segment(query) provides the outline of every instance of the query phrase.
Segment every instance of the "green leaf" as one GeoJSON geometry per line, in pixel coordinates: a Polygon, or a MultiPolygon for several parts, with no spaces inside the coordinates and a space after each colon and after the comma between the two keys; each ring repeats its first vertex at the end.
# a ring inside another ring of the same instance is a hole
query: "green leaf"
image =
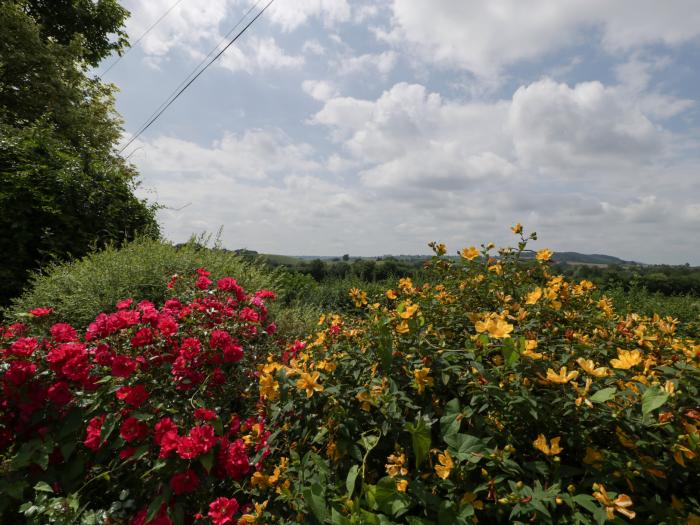
{"type": "Polygon", "coordinates": [[[351,525],[352,522],[335,509],[332,509],[331,514],[331,525],[351,525]]]}
{"type": "Polygon", "coordinates": [[[509,366],[513,366],[520,358],[520,353],[516,347],[512,339],[504,339],[504,343],[502,349],[502,356],[503,354],[505,364],[509,366]]]}
{"type": "Polygon", "coordinates": [[[33,487],[35,491],[52,493],[54,492],[51,486],[47,483],[43,481],[40,481],[33,487]]]}
{"type": "Polygon", "coordinates": [[[166,487],[161,494],[152,501],[148,507],[147,511],[146,522],[152,521],[158,513],[162,505],[167,501],[170,496],[170,489],[166,487]]]}
{"type": "Polygon", "coordinates": [[[615,387],[607,387],[609,388],[604,388],[598,391],[590,397],[590,400],[595,403],[601,403],[606,402],[614,398],[615,394],[617,390],[615,387]]]}
{"type": "Polygon", "coordinates": [[[429,426],[424,418],[419,416],[416,421],[415,425],[410,423],[405,424],[405,428],[411,435],[413,450],[416,462],[416,469],[420,468],[421,464],[427,459],[431,444],[431,431],[429,426]]]}
{"type": "Polygon", "coordinates": [[[668,399],[669,395],[666,391],[656,387],[649,387],[644,393],[642,397],[642,412],[644,416],[650,413],[654,410],[662,406],[668,399]]]}
{"type": "Polygon", "coordinates": [[[210,472],[213,465],[214,460],[214,456],[213,451],[209,451],[209,452],[203,455],[199,456],[199,460],[202,465],[208,474],[210,472]]]}
{"type": "Polygon", "coordinates": [[[352,494],[354,491],[356,480],[359,470],[359,465],[353,465],[349,470],[346,480],[346,486],[348,497],[352,497],[352,494]]]}
{"type": "Polygon", "coordinates": [[[327,509],[325,503],[325,490],[319,483],[315,483],[310,487],[305,488],[302,492],[306,504],[310,507],[313,514],[320,523],[324,523],[327,515],[327,509]]]}
{"type": "Polygon", "coordinates": [[[374,495],[377,507],[383,512],[394,517],[398,517],[408,511],[411,501],[410,497],[403,493],[398,492],[396,488],[396,482],[393,478],[386,476],[377,483],[374,495]]]}

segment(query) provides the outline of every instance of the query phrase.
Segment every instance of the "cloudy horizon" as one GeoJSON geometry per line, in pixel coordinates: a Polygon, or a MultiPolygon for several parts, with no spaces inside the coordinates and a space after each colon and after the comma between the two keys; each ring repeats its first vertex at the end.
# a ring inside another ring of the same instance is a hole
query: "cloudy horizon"
{"type": "MultiPolygon", "coordinates": [[[[639,262],[700,265],[700,186],[699,169],[700,6],[693,1],[533,1],[458,2],[440,1],[347,2],[343,0],[278,0],[166,113],[125,151],[142,176],[139,194],[165,206],[158,215],[165,237],[175,242],[223,227],[223,246],[292,255],[368,255],[429,253],[428,241],[445,242],[452,254],[465,246],[491,241],[501,245],[515,243],[509,227],[518,222],[539,234],[535,248],[607,254],[639,262]]],[[[251,3],[246,0],[184,0],[104,77],[118,86],[117,108],[124,118],[127,138],[231,28],[251,3]]],[[[133,14],[126,27],[133,41],[173,4],[173,0],[122,1],[133,14]]]]}

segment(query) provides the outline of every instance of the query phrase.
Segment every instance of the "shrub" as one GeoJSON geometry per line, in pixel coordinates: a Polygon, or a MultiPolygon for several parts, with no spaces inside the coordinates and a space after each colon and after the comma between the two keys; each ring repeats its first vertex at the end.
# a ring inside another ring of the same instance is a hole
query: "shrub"
{"type": "Polygon", "coordinates": [[[459,262],[444,257],[444,246],[434,244],[431,284],[417,286],[408,278],[379,297],[354,288],[349,295],[357,307],[356,316],[325,315],[307,347],[293,356],[272,356],[260,369],[260,394],[265,398],[271,426],[285,429],[271,443],[271,454],[261,474],[272,514],[290,517],[292,522],[407,524],[488,523],[600,523],[614,519],[618,524],[634,518],[649,523],[698,523],[700,508],[698,497],[700,440],[698,407],[700,346],[681,332],[676,319],[616,313],[609,298],[598,296],[591,281],[570,282],[549,272],[550,250],[541,250],[534,264],[519,261],[529,238],[521,237],[518,250],[503,249],[497,259],[490,246],[462,250],[459,262]],[[282,477],[268,476],[280,455],[291,458],[282,477]]]}
{"type": "Polygon", "coordinates": [[[213,288],[208,272],[200,268],[194,278],[174,279],[173,291],[177,294],[158,309],[149,301],[120,300],[115,313],[99,315],[83,334],[66,323],[53,323],[49,308],[34,309],[28,325],[13,325],[0,330],[1,359],[0,450],[3,472],[0,482],[0,522],[18,522],[18,511],[30,523],[173,523],[191,523],[194,515],[201,512],[218,525],[250,512],[248,496],[237,495],[267,452],[268,431],[264,415],[257,410],[258,395],[252,380],[259,358],[269,352],[270,336],[276,329],[267,316],[266,301],[275,297],[265,289],[248,295],[231,277],[219,280],[213,288]]]}
{"type": "Polygon", "coordinates": [[[208,249],[194,242],[178,247],[168,243],[147,238],[141,238],[121,246],[110,245],[101,251],[92,253],[79,260],[66,263],[54,264],[32,277],[28,291],[14,301],[5,316],[20,321],[27,312],[37,305],[51,307],[57,319],[84,328],[101,312],[112,308],[115,303],[125,297],[161,303],[167,296],[166,284],[173,275],[190,275],[198,268],[206,266],[216,279],[228,275],[235,275],[246,288],[275,288],[281,273],[268,271],[251,261],[246,261],[232,253],[217,249],[208,249]]]}

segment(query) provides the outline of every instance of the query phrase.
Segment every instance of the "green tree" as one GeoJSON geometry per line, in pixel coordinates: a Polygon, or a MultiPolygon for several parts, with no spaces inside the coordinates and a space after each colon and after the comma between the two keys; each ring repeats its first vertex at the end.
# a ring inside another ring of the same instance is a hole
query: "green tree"
{"type": "Polygon", "coordinates": [[[89,68],[113,51],[121,52],[126,42],[121,27],[128,13],[114,0],[45,0],[0,0],[0,167],[0,254],[0,304],[4,304],[20,292],[30,272],[53,258],[78,257],[109,242],[131,239],[138,233],[158,235],[154,208],[134,196],[137,172],[114,150],[121,133],[121,121],[114,110],[113,87],[89,76],[89,68]]]}

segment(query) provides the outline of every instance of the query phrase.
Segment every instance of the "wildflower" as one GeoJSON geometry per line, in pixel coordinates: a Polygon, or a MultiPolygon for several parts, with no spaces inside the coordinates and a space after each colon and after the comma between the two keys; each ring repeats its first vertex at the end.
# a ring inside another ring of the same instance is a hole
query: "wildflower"
{"type": "Polygon", "coordinates": [[[408,469],[404,466],[406,462],[405,454],[402,453],[398,455],[392,454],[387,458],[388,463],[385,466],[387,474],[391,477],[402,476],[406,476],[408,473],[408,469]]]}
{"type": "Polygon", "coordinates": [[[412,292],[413,290],[413,284],[411,278],[405,277],[407,278],[401,278],[399,281],[399,287],[403,292],[408,293],[412,292]]]}
{"type": "Polygon", "coordinates": [[[419,307],[417,304],[410,304],[404,307],[406,308],[401,312],[399,314],[402,319],[409,319],[418,311],[419,307]]]}
{"type": "Polygon", "coordinates": [[[430,370],[432,369],[424,367],[424,368],[414,370],[413,373],[414,377],[414,381],[417,388],[419,394],[422,394],[424,392],[425,386],[433,386],[434,382],[433,378],[429,376],[430,370]]]}
{"type": "Polygon", "coordinates": [[[120,436],[127,442],[135,441],[144,437],[148,434],[148,427],[142,422],[133,417],[129,417],[120,425],[120,436]]]}
{"type": "Polygon", "coordinates": [[[85,446],[91,450],[96,451],[98,450],[101,444],[100,442],[101,438],[101,431],[106,415],[96,416],[91,419],[86,430],[86,437],[83,442],[85,446]]]}
{"type": "Polygon", "coordinates": [[[356,307],[360,308],[368,303],[367,296],[366,292],[361,290],[357,288],[353,288],[349,290],[349,295],[353,301],[356,307]]]}
{"type": "Polygon", "coordinates": [[[559,445],[561,437],[556,437],[551,439],[550,444],[548,444],[547,439],[543,434],[539,434],[537,438],[533,442],[533,447],[539,450],[545,454],[551,456],[560,454],[563,450],[559,445]]]}
{"type": "Polygon", "coordinates": [[[365,391],[357,392],[356,398],[360,403],[361,409],[367,412],[369,412],[371,408],[370,400],[371,398],[369,393],[365,391]]]}
{"type": "Polygon", "coordinates": [[[123,386],[118,389],[115,394],[118,399],[135,408],[139,407],[150,397],[143,384],[138,384],[133,386],[123,386]]]}
{"type": "Polygon", "coordinates": [[[323,386],[317,383],[319,378],[320,374],[319,372],[307,373],[309,372],[303,372],[300,374],[300,378],[297,382],[297,386],[299,389],[306,390],[307,399],[308,398],[312,397],[315,391],[320,392],[324,390],[323,386]]]}
{"type": "Polygon", "coordinates": [[[517,224],[512,227],[511,226],[511,231],[515,234],[521,234],[523,230],[523,226],[519,223],[517,223],[517,224]]]}
{"type": "Polygon", "coordinates": [[[597,367],[593,360],[581,358],[577,358],[577,364],[583,369],[585,373],[591,376],[600,378],[608,375],[608,369],[605,367],[597,367]]]}
{"type": "Polygon", "coordinates": [[[35,308],[28,312],[34,317],[43,317],[49,315],[54,312],[52,308],[38,307],[40,308],[35,308]]]}
{"type": "Polygon", "coordinates": [[[627,509],[633,505],[631,498],[625,494],[620,494],[613,500],[610,499],[605,488],[602,484],[594,484],[594,491],[593,495],[595,499],[601,503],[605,508],[608,520],[612,520],[615,518],[614,513],[617,512],[632,520],[637,514],[633,511],[627,509]]]}
{"type": "Polygon", "coordinates": [[[214,525],[226,525],[235,523],[233,516],[238,510],[239,504],[235,498],[221,497],[210,503],[209,508],[208,515],[211,519],[214,525]]]}
{"type": "Polygon", "coordinates": [[[547,249],[543,249],[539,251],[538,251],[536,255],[536,260],[540,261],[541,262],[545,262],[550,260],[553,254],[552,250],[547,249]]]}
{"type": "Polygon", "coordinates": [[[439,464],[434,467],[437,474],[443,480],[448,478],[454,466],[449,450],[446,449],[443,454],[439,454],[438,458],[439,464]]]}
{"type": "Polygon", "coordinates": [[[565,384],[569,382],[578,377],[578,371],[572,371],[567,373],[567,367],[563,366],[558,374],[552,369],[548,367],[546,379],[549,381],[560,384],[565,384]]]}
{"type": "Polygon", "coordinates": [[[277,397],[279,389],[279,384],[274,378],[271,374],[264,373],[260,375],[259,382],[259,392],[260,396],[266,399],[271,400],[275,400],[277,397]]]}
{"type": "Polygon", "coordinates": [[[600,464],[603,460],[603,453],[587,446],[585,455],[582,461],[586,464],[595,466],[600,464]]]}
{"type": "Polygon", "coordinates": [[[387,299],[394,300],[398,297],[397,296],[396,292],[392,289],[388,290],[386,292],[387,299]]]}
{"type": "Polygon", "coordinates": [[[524,341],[524,348],[520,355],[527,357],[534,360],[538,360],[543,358],[543,353],[535,352],[534,349],[537,348],[538,344],[536,340],[528,340],[530,339],[524,341]]]}
{"type": "Polygon", "coordinates": [[[463,496],[461,500],[461,504],[465,504],[472,505],[475,509],[480,510],[484,509],[484,505],[483,501],[479,500],[476,495],[472,492],[468,491],[463,496]]]}
{"type": "Polygon", "coordinates": [[[470,246],[472,247],[462,249],[460,253],[461,257],[470,261],[471,261],[477,258],[480,254],[477,248],[473,246],[470,246]]]}
{"type": "Polygon", "coordinates": [[[398,492],[400,492],[405,493],[407,489],[408,484],[408,480],[402,479],[398,480],[396,480],[396,488],[398,492]]]}
{"type": "Polygon", "coordinates": [[[542,294],[542,289],[538,287],[533,291],[527,294],[526,299],[526,303],[527,305],[531,305],[536,304],[539,299],[541,298],[542,294]]]}
{"type": "Polygon", "coordinates": [[[618,359],[612,359],[610,362],[613,367],[617,369],[629,369],[637,365],[642,361],[641,354],[640,350],[635,350],[629,351],[618,348],[618,359]]]}
{"type": "Polygon", "coordinates": [[[397,324],[395,329],[398,334],[404,334],[409,332],[410,328],[407,321],[406,320],[402,320],[399,324],[397,324]]]}
{"type": "Polygon", "coordinates": [[[439,256],[445,255],[446,251],[446,246],[444,243],[440,243],[433,246],[436,254],[439,256]]]}

